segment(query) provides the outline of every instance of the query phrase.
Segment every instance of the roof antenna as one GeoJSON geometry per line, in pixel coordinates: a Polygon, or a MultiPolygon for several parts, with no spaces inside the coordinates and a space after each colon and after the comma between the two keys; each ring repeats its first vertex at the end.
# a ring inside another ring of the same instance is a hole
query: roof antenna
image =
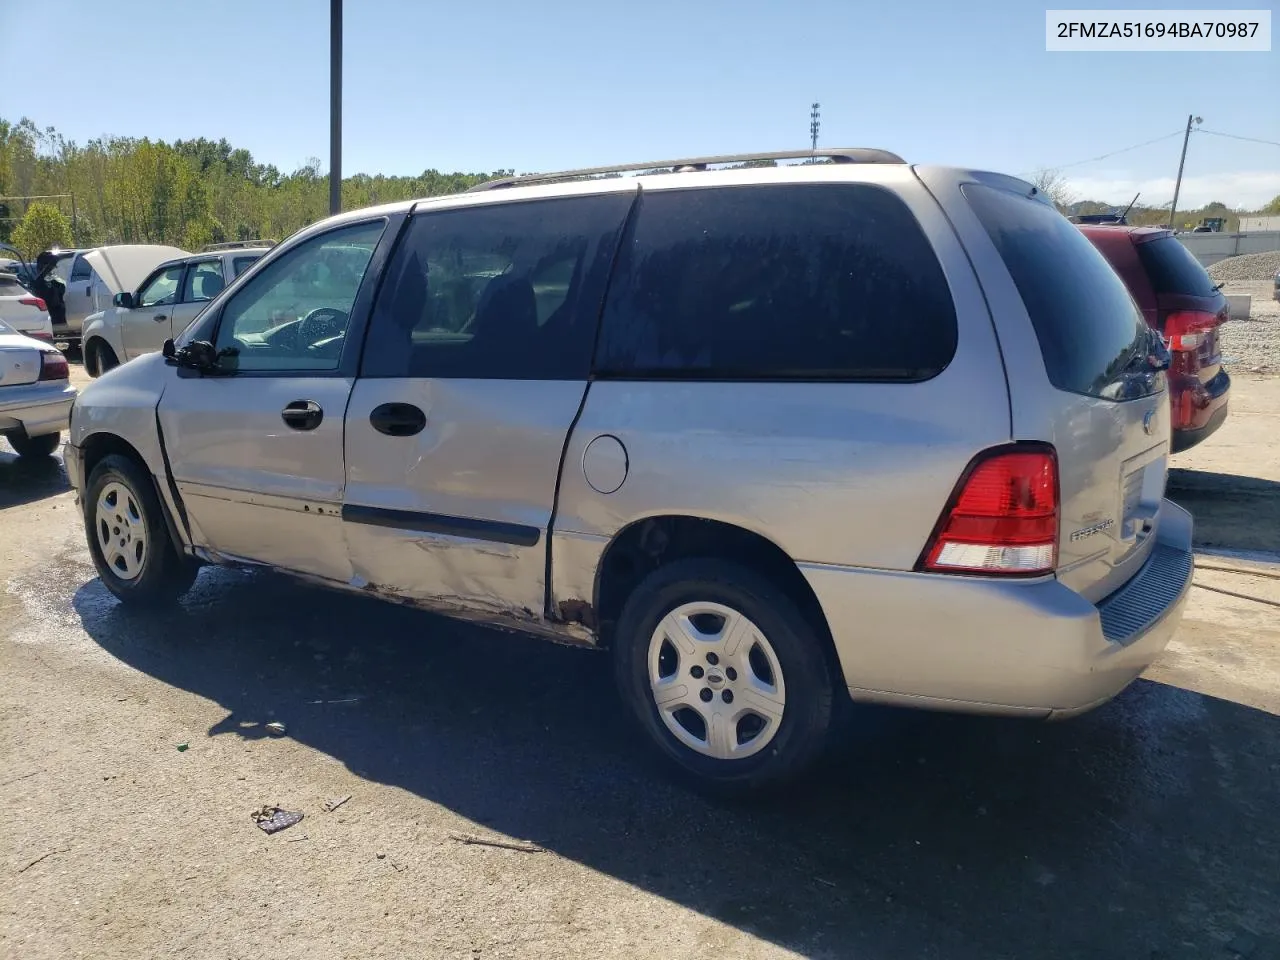
{"type": "Polygon", "coordinates": [[[1136,203],[1141,194],[1139,192],[1125,209],[1120,214],[1118,220],[1119,224],[1127,224],[1127,215],[1136,203]]]}

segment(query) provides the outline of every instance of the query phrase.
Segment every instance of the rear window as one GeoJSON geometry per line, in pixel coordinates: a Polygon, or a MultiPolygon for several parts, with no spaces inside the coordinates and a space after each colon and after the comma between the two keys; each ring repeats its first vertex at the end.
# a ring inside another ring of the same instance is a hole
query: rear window
{"type": "Polygon", "coordinates": [[[1157,294],[1173,294],[1202,297],[1212,296],[1216,293],[1213,282],[1205,269],[1178,239],[1169,236],[1136,245],[1137,252],[1157,294]]]}
{"type": "Polygon", "coordinates": [[[952,360],[957,344],[957,318],[946,278],[927,238],[904,201],[882,187],[860,184],[762,186],[649,192],[642,196],[633,231],[624,242],[603,317],[597,361],[600,374],[622,377],[741,380],[762,379],[908,381],[934,377],[952,360]]]}
{"type": "Polygon", "coordinates": [[[1060,390],[1110,399],[1133,399],[1160,387],[1144,370],[1141,378],[1127,378],[1131,361],[1145,357],[1149,341],[1148,329],[1128,290],[1101,253],[1076,227],[1049,205],[1011,192],[977,184],[966,184],[963,192],[1007,266],[1034,327],[1050,382],[1060,390]]]}

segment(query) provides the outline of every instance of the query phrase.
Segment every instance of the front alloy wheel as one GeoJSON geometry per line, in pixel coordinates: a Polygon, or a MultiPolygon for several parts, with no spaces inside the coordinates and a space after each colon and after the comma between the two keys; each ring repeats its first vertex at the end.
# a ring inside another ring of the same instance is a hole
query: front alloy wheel
{"type": "Polygon", "coordinates": [[[100,550],[105,561],[118,577],[126,581],[135,580],[141,573],[145,563],[148,539],[146,527],[138,500],[124,484],[112,480],[103,487],[95,507],[95,529],[100,550]]]}
{"type": "Polygon", "coordinates": [[[84,499],[84,519],[90,553],[103,584],[118,598],[128,603],[149,604],[175,599],[191,587],[198,570],[197,563],[177,551],[166,526],[163,511],[150,474],[131,457],[113,454],[103,458],[91,471],[84,499]]]}

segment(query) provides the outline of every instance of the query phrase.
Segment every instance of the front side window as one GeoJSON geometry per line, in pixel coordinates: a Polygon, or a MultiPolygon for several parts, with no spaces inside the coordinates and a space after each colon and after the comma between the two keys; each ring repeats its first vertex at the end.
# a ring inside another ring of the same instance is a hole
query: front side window
{"type": "Polygon", "coordinates": [[[177,295],[184,268],[181,263],[160,270],[149,279],[140,290],[137,304],[140,308],[167,305],[177,302],[177,295]]]}
{"type": "Polygon", "coordinates": [[[372,319],[361,375],[373,377],[431,377],[540,380],[585,379],[589,370],[598,317],[609,267],[632,197],[628,192],[494,204],[419,214],[412,220],[392,262],[372,319]]]}
{"type": "Polygon", "coordinates": [[[231,297],[222,313],[215,344],[220,351],[234,351],[236,369],[247,371],[334,370],[339,366],[351,312],[373,254],[386,226],[384,219],[341,228],[310,239],[278,257],[231,297]]]}
{"type": "Polygon", "coordinates": [[[224,288],[221,260],[207,260],[189,265],[184,282],[181,301],[185,303],[211,300],[224,288]]]}
{"type": "Polygon", "coordinates": [[[92,278],[93,272],[91,267],[85,258],[81,257],[76,257],[70,274],[70,281],[87,280],[92,278]]]}
{"type": "Polygon", "coordinates": [[[950,362],[957,344],[957,322],[951,294],[937,257],[910,209],[893,192],[866,184],[821,184],[655,191],[642,196],[633,235],[623,246],[604,314],[596,369],[604,376],[715,379],[914,381],[935,376],[950,362]]]}

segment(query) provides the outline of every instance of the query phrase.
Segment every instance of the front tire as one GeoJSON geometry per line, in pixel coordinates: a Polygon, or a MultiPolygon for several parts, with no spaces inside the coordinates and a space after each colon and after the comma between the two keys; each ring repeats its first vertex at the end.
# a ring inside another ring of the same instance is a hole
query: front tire
{"type": "Polygon", "coordinates": [[[95,378],[100,376],[119,365],[119,361],[112,347],[104,342],[96,340],[92,345],[88,358],[88,372],[95,378]]]}
{"type": "Polygon", "coordinates": [[[61,447],[61,437],[60,433],[45,434],[33,437],[28,436],[24,430],[18,429],[5,434],[6,438],[19,457],[26,459],[42,458],[51,456],[61,447]]]}
{"type": "Polygon", "coordinates": [[[152,605],[176,600],[191,587],[199,568],[194,562],[178,553],[168,533],[160,503],[150,476],[132,459],[119,455],[109,455],[96,465],[90,477],[84,501],[84,517],[89,548],[96,569],[104,585],[122,602],[140,605],[152,605]]]}
{"type": "Polygon", "coordinates": [[[831,723],[834,683],[823,646],[824,642],[788,595],[748,568],[722,560],[690,559],[659,568],[643,580],[623,606],[614,640],[615,680],[635,720],[663,756],[698,787],[722,794],[740,794],[778,786],[799,776],[821,755],[831,723]]]}

